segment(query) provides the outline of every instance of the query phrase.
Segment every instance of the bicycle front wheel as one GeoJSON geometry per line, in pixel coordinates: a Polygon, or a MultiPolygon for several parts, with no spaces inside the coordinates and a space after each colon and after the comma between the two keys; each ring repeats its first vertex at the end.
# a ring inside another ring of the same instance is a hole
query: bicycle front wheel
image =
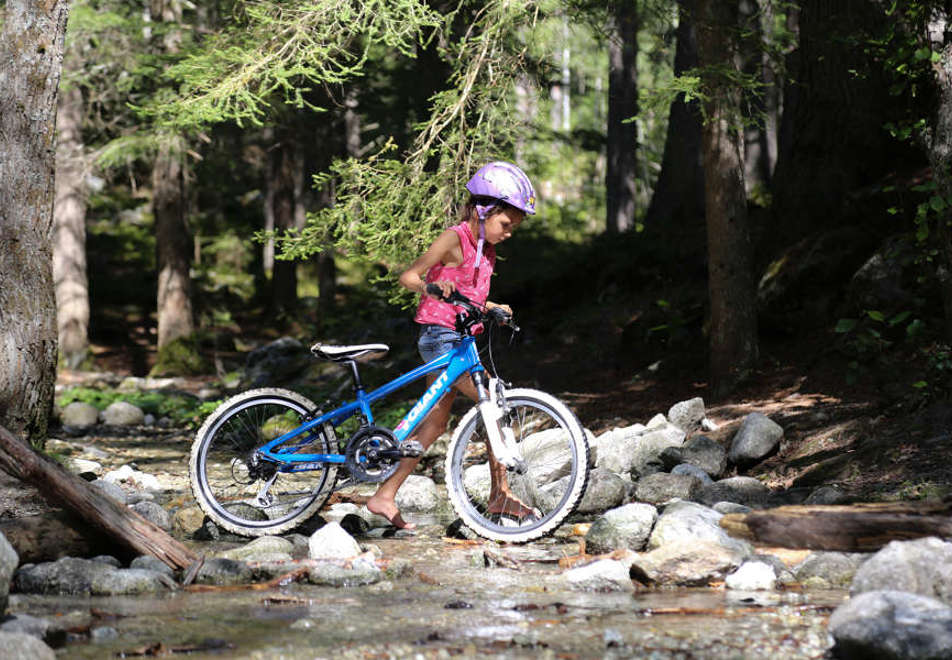
{"type": "Polygon", "coordinates": [[[447,450],[446,473],[448,491],[453,507],[465,525],[481,536],[498,541],[527,542],[551,532],[576,508],[584,493],[588,477],[589,449],[585,433],[574,414],[562,403],[550,395],[531,389],[506,390],[505,397],[509,412],[500,423],[511,428],[525,468],[522,472],[498,470],[494,479],[490,460],[488,438],[482,417],[476,407],[466,414],[455,431],[447,450]]]}
{"type": "MultiPolygon", "coordinates": [[[[260,459],[256,452],[261,446],[301,425],[315,406],[308,399],[292,391],[276,388],[263,388],[242,393],[225,401],[206,420],[196,436],[190,455],[190,477],[192,490],[197,502],[210,519],[223,528],[239,535],[256,536],[279,534],[294,528],[317,512],[330,494],[336,478],[336,466],[324,463],[315,464],[305,471],[290,472],[286,466],[260,459]]],[[[334,453],[336,443],[333,428],[327,425],[298,437],[276,450],[294,453],[334,453]]]]}

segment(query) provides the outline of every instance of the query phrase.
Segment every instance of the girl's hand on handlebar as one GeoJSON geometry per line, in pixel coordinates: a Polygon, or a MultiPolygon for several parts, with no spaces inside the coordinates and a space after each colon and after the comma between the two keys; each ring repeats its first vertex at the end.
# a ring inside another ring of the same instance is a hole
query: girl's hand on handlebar
{"type": "Polygon", "coordinates": [[[447,300],[456,289],[455,283],[447,280],[435,281],[424,286],[424,293],[441,300],[447,300]]]}

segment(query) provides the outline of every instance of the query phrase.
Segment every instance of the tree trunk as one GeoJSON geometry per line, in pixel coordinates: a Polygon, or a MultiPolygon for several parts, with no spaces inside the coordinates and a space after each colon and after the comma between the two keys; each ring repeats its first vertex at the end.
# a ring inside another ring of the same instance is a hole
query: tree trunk
{"type": "Polygon", "coordinates": [[[62,63],[68,4],[65,0],[6,0],[0,37],[0,152],[0,422],[16,434],[28,436],[35,444],[43,443],[53,399],[57,353],[56,312],[52,268],[52,214],[54,191],[56,97],[62,63]]]}
{"type": "Polygon", "coordinates": [[[182,160],[182,139],[177,136],[170,136],[163,140],[153,167],[153,212],[155,221],[157,266],[158,272],[157,306],[158,320],[158,349],[177,339],[194,333],[190,274],[192,243],[186,220],[184,181],[184,170],[182,160]]]}
{"type": "MultiPolygon", "coordinates": [[[[765,88],[744,91],[742,101],[745,119],[744,138],[745,188],[748,194],[755,189],[766,189],[770,176],[770,162],[765,119],[766,113],[766,103],[765,88]]],[[[739,6],[745,35],[741,40],[742,71],[764,85],[765,68],[763,60],[764,38],[761,21],[761,3],[756,0],[741,0],[739,6]]]]}
{"type": "Polygon", "coordinates": [[[886,18],[875,0],[801,0],[799,12],[790,15],[797,23],[800,44],[788,61],[789,84],[785,88],[778,160],[772,179],[772,221],[764,233],[764,254],[768,257],[812,234],[849,223],[871,228],[870,218],[863,208],[848,218],[853,192],[881,181],[901,168],[906,152],[883,128],[883,123],[897,118],[897,99],[891,96],[882,73],[862,47],[856,46],[857,36],[880,34],[886,18]]]}
{"type": "MultiPolygon", "coordinates": [[[[680,260],[690,262],[701,261],[705,244],[704,209],[704,174],[701,155],[701,119],[697,101],[686,103],[682,93],[671,104],[660,174],[645,219],[646,231],[662,236],[667,244],[678,247],[680,260]]],[[[679,23],[676,33],[675,76],[697,67],[697,48],[695,34],[695,0],[679,0],[679,23]]]]}
{"type": "Polygon", "coordinates": [[[59,353],[66,368],[77,368],[85,359],[89,350],[88,329],[90,312],[86,260],[86,230],[85,226],[86,204],[84,147],[81,133],[83,101],[81,89],[74,85],[60,92],[57,120],[57,134],[56,177],[54,211],[53,271],[57,310],[59,353]]]}
{"type": "Polygon", "coordinates": [[[940,60],[932,66],[936,87],[937,100],[925,136],[926,147],[933,178],[939,193],[946,200],[946,207],[938,219],[935,235],[930,237],[938,249],[937,272],[943,303],[946,341],[952,342],[952,227],[952,162],[952,40],[947,35],[946,27],[950,18],[948,12],[936,9],[924,27],[923,41],[934,51],[940,53],[940,60]]]}
{"type": "Polygon", "coordinates": [[[892,540],[906,540],[930,536],[952,537],[952,505],[948,502],[909,502],[905,503],[875,503],[844,506],[787,506],[744,514],[727,514],[721,520],[719,524],[733,536],[750,540],[760,545],[846,552],[869,552],[877,550],[892,540]]]}
{"type": "MultiPolygon", "coordinates": [[[[275,231],[279,234],[295,227],[295,144],[291,129],[280,129],[276,131],[277,142],[271,150],[269,173],[275,231]]],[[[273,267],[271,301],[275,311],[293,311],[297,304],[297,263],[292,261],[276,259],[273,267]]]]}
{"type": "Polygon", "coordinates": [[[38,486],[51,503],[67,507],[97,528],[140,554],[151,554],[176,570],[187,568],[196,561],[195,555],[183,545],[167,534],[163,530],[130,509],[119,504],[103,494],[79,477],[68,472],[56,463],[42,457],[21,442],[0,425],[0,469],[21,480],[38,486]]]}
{"type": "Polygon", "coordinates": [[[713,394],[717,396],[725,394],[753,368],[758,356],[756,312],[756,289],[752,269],[752,251],[750,242],[744,181],[743,140],[740,125],[740,90],[726,77],[719,80],[714,78],[721,71],[732,69],[736,72],[736,33],[738,26],[738,0],[698,0],[698,65],[707,70],[709,99],[705,106],[706,119],[702,131],[702,142],[705,177],[705,201],[708,247],[710,322],[710,374],[713,394]]]}
{"type": "Polygon", "coordinates": [[[607,206],[606,231],[610,234],[618,233],[633,227],[635,218],[637,128],[635,122],[624,122],[638,114],[637,45],[638,19],[636,2],[616,2],[613,18],[612,32],[609,42],[609,77],[607,135],[606,201],[607,206]]]}

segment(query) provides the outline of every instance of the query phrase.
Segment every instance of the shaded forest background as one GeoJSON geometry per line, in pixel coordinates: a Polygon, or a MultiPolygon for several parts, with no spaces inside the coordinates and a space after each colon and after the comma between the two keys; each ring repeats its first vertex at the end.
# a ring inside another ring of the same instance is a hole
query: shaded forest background
{"type": "Polygon", "coordinates": [[[688,396],[719,401],[763,375],[789,366],[914,410],[947,400],[952,362],[952,245],[949,233],[950,59],[947,3],[864,0],[692,0],[489,2],[212,2],[84,0],[71,3],[57,105],[56,194],[51,237],[61,371],[117,370],[138,375],[204,375],[233,385],[247,350],[283,335],[340,342],[389,341],[410,361],[415,340],[406,297],[394,285],[397,274],[453,219],[468,175],[489,158],[511,159],[529,172],[538,189],[539,210],[504,247],[492,298],[512,305],[525,332],[514,349],[501,349],[518,376],[552,388],[623,390],[648,374],[688,396]]]}

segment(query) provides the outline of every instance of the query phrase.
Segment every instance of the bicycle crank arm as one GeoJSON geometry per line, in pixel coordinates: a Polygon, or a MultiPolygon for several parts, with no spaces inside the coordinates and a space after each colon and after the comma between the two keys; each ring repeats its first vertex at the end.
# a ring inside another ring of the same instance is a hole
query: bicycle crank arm
{"type": "Polygon", "coordinates": [[[424,450],[423,446],[418,441],[405,441],[396,448],[392,449],[382,449],[375,452],[375,457],[386,459],[417,458],[423,454],[424,450]]]}

